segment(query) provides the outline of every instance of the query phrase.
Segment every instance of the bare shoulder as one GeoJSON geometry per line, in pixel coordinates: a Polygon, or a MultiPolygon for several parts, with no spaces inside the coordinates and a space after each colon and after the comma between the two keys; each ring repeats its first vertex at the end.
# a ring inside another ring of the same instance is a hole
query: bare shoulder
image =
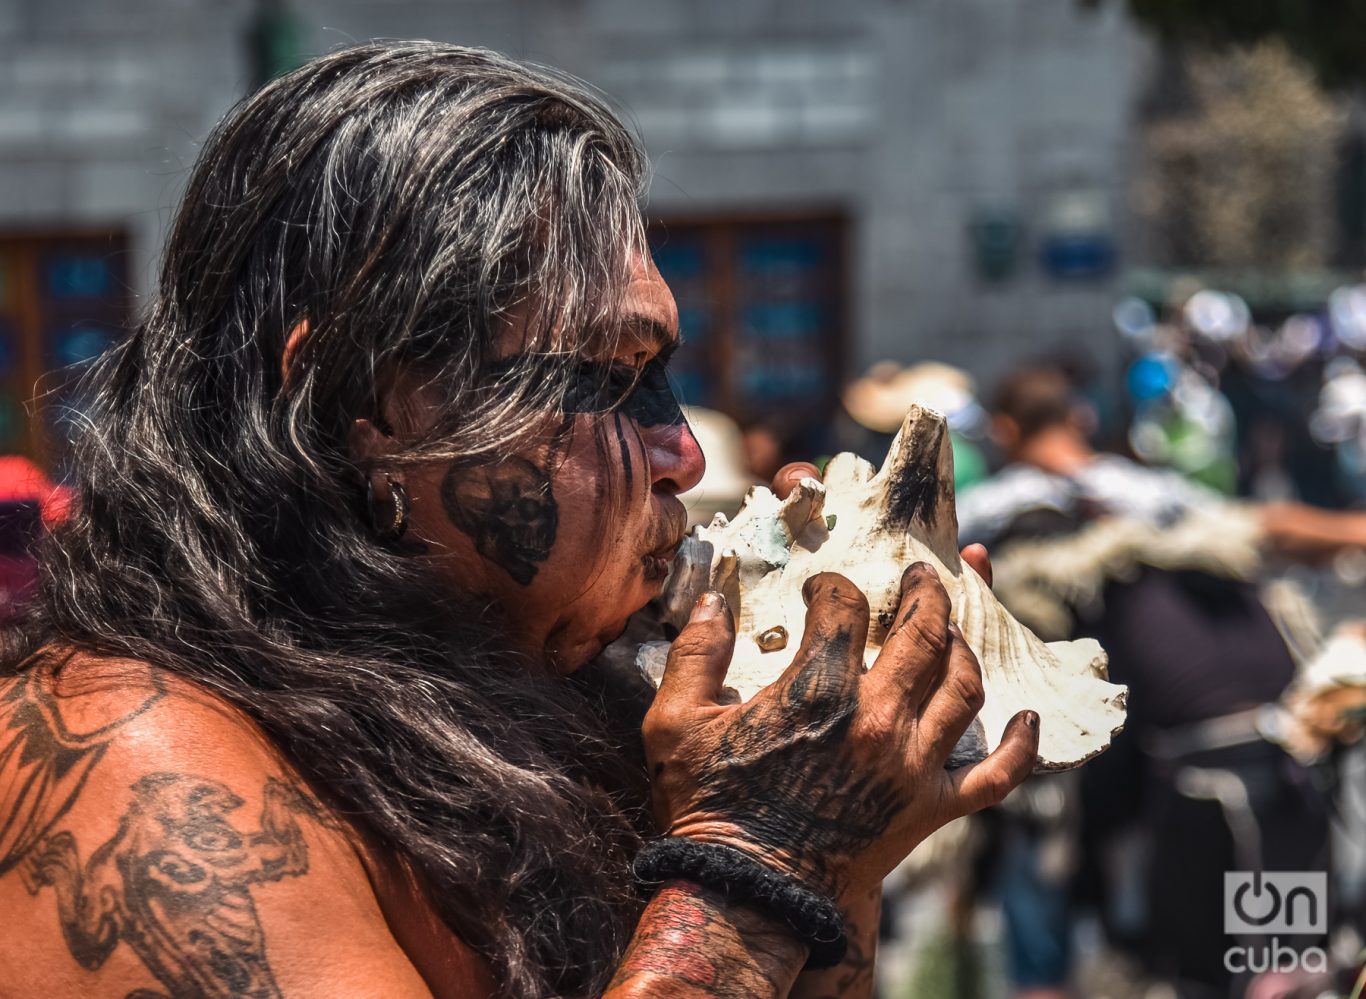
{"type": "Polygon", "coordinates": [[[315,796],[255,724],[220,698],[144,663],[73,656],[44,662],[0,681],[0,909],[13,917],[0,947],[0,977],[15,994],[268,996],[336,994],[340,982],[354,995],[356,982],[374,981],[377,994],[429,995],[425,985],[390,933],[349,829],[315,796]]]}

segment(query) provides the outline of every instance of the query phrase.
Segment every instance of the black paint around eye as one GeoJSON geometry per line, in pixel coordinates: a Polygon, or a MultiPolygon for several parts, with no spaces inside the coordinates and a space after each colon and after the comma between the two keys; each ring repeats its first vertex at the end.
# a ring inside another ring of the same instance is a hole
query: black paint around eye
{"type": "Polygon", "coordinates": [[[568,414],[603,414],[619,407],[622,414],[634,420],[642,427],[675,426],[685,423],[684,415],[667,377],[665,362],[656,357],[639,370],[617,363],[585,362],[567,391],[563,410],[568,414]]]}
{"type": "Polygon", "coordinates": [[[628,365],[616,363],[584,362],[578,368],[565,393],[562,409],[567,415],[588,414],[601,414],[609,412],[631,391],[636,379],[636,370],[628,365]]]}
{"type": "Polygon", "coordinates": [[[623,403],[622,411],[642,427],[677,426],[686,422],[680,405],[669,382],[664,363],[657,359],[645,364],[636,387],[623,403]]]}

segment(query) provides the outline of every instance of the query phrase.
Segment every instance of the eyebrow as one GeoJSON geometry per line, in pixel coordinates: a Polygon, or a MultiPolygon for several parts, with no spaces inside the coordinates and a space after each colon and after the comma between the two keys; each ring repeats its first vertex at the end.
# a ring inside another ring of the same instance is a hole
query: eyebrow
{"type": "Polygon", "coordinates": [[[620,326],[622,332],[636,337],[661,352],[675,347],[682,341],[679,331],[670,325],[652,317],[641,314],[635,314],[625,318],[620,326]]]}

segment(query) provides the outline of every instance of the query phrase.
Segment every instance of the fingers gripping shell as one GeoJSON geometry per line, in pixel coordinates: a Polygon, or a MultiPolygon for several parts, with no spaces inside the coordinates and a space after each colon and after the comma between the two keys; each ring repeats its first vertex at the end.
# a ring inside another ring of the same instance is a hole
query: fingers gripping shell
{"type": "MultiPolygon", "coordinates": [[[[733,522],[718,514],[710,526],[696,528],[680,550],[660,603],[666,623],[681,629],[696,598],[708,585],[723,592],[736,619],[737,643],[726,683],[744,700],[781,675],[801,645],[806,609],[801,593],[802,583],[817,572],[832,571],[850,578],[868,597],[871,617],[865,664],[872,666],[896,614],[901,574],[910,563],[924,560],[935,568],[952,601],[952,616],[981,663],[986,703],[953,754],[950,767],[977,761],[995,748],[1010,717],[1028,707],[1041,715],[1038,771],[1070,769],[1104,750],[1123,725],[1127,688],[1107,682],[1105,652],[1092,640],[1045,643],[1008,613],[981,578],[959,559],[950,438],[942,415],[918,406],[911,409],[880,472],[853,454],[840,454],[827,465],[824,482],[805,478],[785,501],[763,487],[752,488],[733,522]]],[[[657,683],[667,651],[667,643],[646,643],[635,658],[645,675],[657,683]]]]}

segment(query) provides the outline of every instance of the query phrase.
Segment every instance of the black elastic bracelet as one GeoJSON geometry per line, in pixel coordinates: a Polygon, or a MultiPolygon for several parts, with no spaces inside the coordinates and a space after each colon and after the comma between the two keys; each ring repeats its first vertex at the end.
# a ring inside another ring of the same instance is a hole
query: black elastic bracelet
{"type": "Polygon", "coordinates": [[[729,901],[753,905],[781,918],[810,947],[805,969],[816,970],[837,966],[843,959],[847,949],[847,939],[843,917],[833,900],[806,887],[795,878],[778,872],[737,850],[721,845],[698,842],[682,837],[669,837],[649,843],[639,851],[633,865],[635,877],[642,885],[652,889],[671,879],[684,879],[722,892],[729,901]]]}

